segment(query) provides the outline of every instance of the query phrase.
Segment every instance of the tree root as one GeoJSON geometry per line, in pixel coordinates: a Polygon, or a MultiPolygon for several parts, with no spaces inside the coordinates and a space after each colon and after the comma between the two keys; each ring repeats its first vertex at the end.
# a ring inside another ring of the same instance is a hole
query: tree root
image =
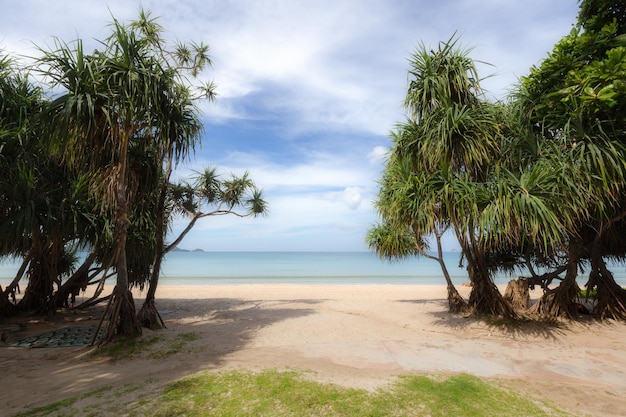
{"type": "Polygon", "coordinates": [[[457,314],[465,312],[468,310],[468,306],[466,302],[453,285],[452,286],[448,285],[447,288],[448,298],[449,312],[457,314]]]}
{"type": "Polygon", "coordinates": [[[519,316],[508,302],[503,297],[493,282],[489,278],[489,282],[472,282],[472,289],[469,298],[469,305],[477,314],[486,315],[498,316],[506,318],[517,319],[519,316]]]}
{"type": "Polygon", "coordinates": [[[157,329],[167,328],[155,305],[155,300],[146,300],[143,304],[137,315],[137,318],[141,326],[154,330],[157,329]]]}
{"type": "Polygon", "coordinates": [[[95,343],[104,322],[108,321],[104,335],[98,340],[98,345],[111,342],[115,336],[125,336],[132,337],[142,335],[142,328],[137,319],[135,312],[135,307],[132,293],[127,289],[119,290],[116,286],[111,297],[96,331],[91,345],[95,343]]]}
{"type": "Polygon", "coordinates": [[[626,290],[616,285],[597,285],[597,303],[593,311],[601,320],[608,319],[614,319],[624,321],[626,321],[626,290]]]}
{"type": "Polygon", "coordinates": [[[511,305],[514,310],[525,312],[530,306],[529,280],[524,278],[518,278],[520,279],[508,281],[508,283],[503,297],[511,305]]]}
{"type": "Polygon", "coordinates": [[[529,308],[528,313],[535,316],[550,320],[560,318],[564,318],[571,319],[577,316],[576,306],[573,300],[579,292],[578,286],[575,282],[571,283],[563,281],[558,287],[545,291],[543,295],[534,305],[529,308]]]}

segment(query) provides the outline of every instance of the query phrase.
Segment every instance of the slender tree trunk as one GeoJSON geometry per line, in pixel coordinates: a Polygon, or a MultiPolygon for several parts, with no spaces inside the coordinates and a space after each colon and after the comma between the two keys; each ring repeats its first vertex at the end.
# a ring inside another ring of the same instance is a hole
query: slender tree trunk
{"type": "Polygon", "coordinates": [[[127,265],[126,245],[129,223],[128,215],[127,176],[127,159],[129,135],[130,130],[128,128],[121,136],[117,177],[117,205],[115,227],[116,261],[116,272],[117,280],[112,296],[112,300],[105,312],[103,319],[108,318],[109,322],[104,338],[101,342],[111,341],[115,335],[132,337],[140,335],[142,331],[136,316],[134,300],[129,285],[127,265]]]}
{"type": "MultiPolygon", "coordinates": [[[[424,257],[437,261],[443,273],[447,286],[447,295],[449,308],[449,312],[454,313],[459,313],[465,311],[467,308],[467,304],[458,291],[452,281],[443,257],[443,251],[441,243],[441,237],[444,231],[439,231],[434,233],[437,246],[437,256],[435,257],[428,253],[418,246],[417,251],[424,257]]],[[[413,231],[416,237],[416,242],[419,241],[419,231],[414,229],[413,231]]]]}
{"type": "Polygon", "coordinates": [[[449,309],[450,313],[460,313],[467,310],[467,304],[456,288],[452,281],[448,270],[443,258],[443,251],[441,241],[441,235],[436,233],[436,237],[438,260],[447,285],[447,293],[449,309]]]}
{"type": "Polygon", "coordinates": [[[61,285],[48,304],[47,309],[51,311],[57,308],[70,307],[74,302],[77,295],[82,291],[84,291],[89,283],[90,278],[89,271],[96,257],[96,253],[93,251],[90,253],[82,264],[66,282],[61,285]]]}
{"type": "Polygon", "coordinates": [[[153,329],[165,328],[165,324],[157,310],[155,302],[156,291],[158,284],[163,258],[166,252],[165,245],[165,224],[167,220],[165,217],[165,205],[172,168],[172,151],[170,150],[167,156],[167,163],[161,186],[157,208],[156,241],[156,247],[148,290],[143,304],[137,315],[138,320],[142,326],[153,329]]]}
{"type": "Polygon", "coordinates": [[[137,315],[137,317],[141,325],[147,328],[154,329],[158,329],[166,327],[156,307],[155,298],[164,252],[162,245],[157,247],[153,264],[149,286],[144,302],[137,315]]]}

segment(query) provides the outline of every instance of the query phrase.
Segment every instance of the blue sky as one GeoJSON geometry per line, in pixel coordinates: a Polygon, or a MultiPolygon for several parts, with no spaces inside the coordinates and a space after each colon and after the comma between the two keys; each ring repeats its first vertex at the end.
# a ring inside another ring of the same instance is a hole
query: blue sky
{"type": "MultiPolygon", "coordinates": [[[[166,31],[167,39],[202,41],[210,45],[213,66],[201,76],[217,83],[218,101],[201,105],[205,129],[202,149],[176,173],[181,176],[207,165],[218,166],[226,174],[248,170],[270,204],[270,216],[261,219],[207,218],[195,227],[180,246],[188,249],[256,251],[260,250],[367,251],[364,240],[368,227],[378,220],[372,206],[382,165],[382,157],[390,144],[388,133],[405,118],[402,105],[407,85],[408,59],[420,43],[433,47],[458,32],[463,46],[474,48],[471,57],[492,64],[478,66],[490,97],[503,100],[518,79],[545,57],[554,44],[571,29],[579,10],[576,0],[529,0],[524,2],[507,0],[359,0],[256,1],[230,0],[58,1],[24,0],[5,4],[0,19],[0,49],[13,55],[35,55],[34,45],[52,45],[52,35],[68,41],[81,37],[89,50],[105,35],[112,15],[124,21],[136,18],[141,7],[152,12],[166,31]]],[[[176,222],[173,233],[182,228],[182,220],[176,222]]]]}

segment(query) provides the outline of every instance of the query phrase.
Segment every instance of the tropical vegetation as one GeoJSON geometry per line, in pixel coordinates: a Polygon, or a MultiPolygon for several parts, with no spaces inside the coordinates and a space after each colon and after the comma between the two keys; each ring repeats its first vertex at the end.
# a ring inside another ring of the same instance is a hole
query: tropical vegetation
{"type": "Polygon", "coordinates": [[[103,321],[107,322],[104,342],[118,335],[134,336],[141,333],[141,324],[152,326],[162,324],[154,306],[154,297],[163,256],[181,241],[199,218],[218,215],[259,216],[268,211],[261,192],[247,174],[223,179],[213,168],[200,175],[195,183],[171,183],[171,175],[177,165],[193,153],[202,132],[196,101],[215,98],[215,84],[195,84],[195,77],[211,64],[207,45],[195,43],[178,43],[170,50],[162,35],[162,29],[149,13],[141,11],[138,20],[125,24],[113,18],[110,35],[91,53],[85,53],[81,38],[69,44],[56,38],[52,50],[42,50],[31,69],[43,79],[50,96],[7,56],[0,61],[2,104],[0,109],[1,225],[0,256],[12,256],[24,261],[14,281],[0,292],[0,317],[20,310],[44,313],[72,304],[77,294],[93,284],[97,286],[93,301],[98,301],[105,281],[114,276],[116,281],[103,321]],[[170,245],[165,242],[172,221],[177,214],[190,216],[189,226],[170,245]],[[138,317],[130,288],[149,286],[148,295],[138,317]],[[18,301],[16,296],[21,278],[28,278],[23,297],[18,301]],[[76,266],[78,250],[89,251],[82,265],[76,266]],[[202,204],[215,209],[203,212],[202,204]]]}
{"type": "Polygon", "coordinates": [[[479,75],[469,49],[461,47],[456,35],[433,50],[421,45],[410,58],[409,81],[405,103],[408,118],[391,133],[392,144],[375,205],[382,221],[369,230],[367,242],[380,256],[391,259],[416,255],[428,256],[440,262],[447,282],[450,310],[505,316],[574,317],[578,310],[575,300],[580,291],[577,278],[582,266],[590,271],[585,287],[598,292],[593,311],[600,318],[626,319],[626,291],[616,284],[606,260],[624,261],[626,147],[625,135],[626,8],[618,2],[601,0],[582,0],[576,26],[556,44],[549,56],[520,80],[509,100],[500,103],[488,100],[481,88],[479,75]],[[446,230],[457,238],[472,286],[468,301],[459,296],[445,269],[441,252],[441,237],[446,230]],[[528,277],[512,282],[504,297],[493,282],[495,271],[518,271],[528,277]],[[530,308],[527,290],[537,285],[544,289],[544,296],[530,308]],[[437,255],[428,250],[433,241],[437,246],[437,255]]]}

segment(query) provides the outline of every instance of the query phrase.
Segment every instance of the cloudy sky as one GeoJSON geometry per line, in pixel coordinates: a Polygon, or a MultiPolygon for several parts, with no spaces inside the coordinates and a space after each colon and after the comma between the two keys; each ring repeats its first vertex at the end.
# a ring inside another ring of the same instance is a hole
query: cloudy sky
{"type": "MultiPolygon", "coordinates": [[[[202,104],[205,129],[202,149],[176,175],[183,176],[206,165],[219,166],[224,174],[249,172],[270,203],[270,216],[260,219],[206,218],[189,234],[180,247],[210,250],[273,250],[352,251],[367,250],[364,238],[368,227],[378,220],[372,206],[382,165],[381,158],[389,145],[388,133],[405,118],[402,105],[407,85],[408,60],[420,43],[433,48],[458,32],[463,46],[473,48],[472,58],[492,64],[479,66],[484,85],[493,99],[504,99],[519,77],[527,74],[530,67],[539,63],[574,23],[579,6],[575,0],[480,0],[219,0],[69,1],[21,0],[4,4],[0,20],[0,50],[13,55],[35,55],[34,45],[52,45],[52,36],[68,41],[81,37],[90,50],[106,35],[112,16],[125,22],[136,17],[141,6],[159,19],[168,39],[209,43],[214,66],[201,76],[216,82],[219,96],[216,102],[202,104]]],[[[178,221],[174,233],[183,226],[178,221]]]]}

